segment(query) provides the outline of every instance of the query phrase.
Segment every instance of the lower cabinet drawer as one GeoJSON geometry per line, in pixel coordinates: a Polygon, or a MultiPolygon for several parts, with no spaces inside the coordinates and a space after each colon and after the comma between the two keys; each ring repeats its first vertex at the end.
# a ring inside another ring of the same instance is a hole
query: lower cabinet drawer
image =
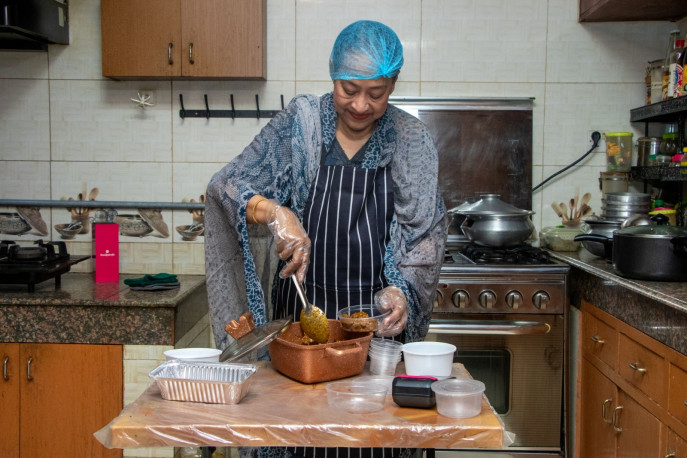
{"type": "Polygon", "coordinates": [[[668,409],[669,413],[678,419],[684,424],[687,425],[687,371],[684,370],[672,364],[670,366],[669,392],[668,409]]]}
{"type": "Polygon", "coordinates": [[[618,340],[618,333],[615,329],[589,313],[584,313],[582,349],[586,354],[594,356],[605,363],[615,370],[617,362],[618,340]]]}
{"type": "Polygon", "coordinates": [[[618,372],[622,377],[660,405],[665,407],[667,403],[665,388],[666,373],[666,366],[663,358],[657,354],[625,335],[621,333],[618,342],[619,347],[618,366],[618,372]]]}

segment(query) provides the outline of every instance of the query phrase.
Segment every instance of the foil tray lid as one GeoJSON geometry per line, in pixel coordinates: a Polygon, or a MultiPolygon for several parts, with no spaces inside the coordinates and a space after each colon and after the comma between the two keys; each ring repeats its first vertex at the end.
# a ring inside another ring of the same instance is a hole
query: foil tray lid
{"type": "Polygon", "coordinates": [[[219,358],[220,362],[231,362],[236,360],[255,350],[267,345],[281,334],[292,322],[292,318],[287,318],[283,319],[271,321],[260,327],[257,327],[244,336],[233,342],[225,348],[219,358]]]}

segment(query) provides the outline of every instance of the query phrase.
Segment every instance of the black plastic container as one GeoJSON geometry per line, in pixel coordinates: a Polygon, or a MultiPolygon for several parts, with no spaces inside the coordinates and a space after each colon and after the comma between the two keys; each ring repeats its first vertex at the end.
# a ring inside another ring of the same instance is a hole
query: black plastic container
{"type": "Polygon", "coordinates": [[[422,408],[431,408],[435,406],[436,402],[435,395],[431,388],[431,384],[438,380],[434,377],[422,376],[399,375],[395,377],[392,383],[392,396],[395,403],[401,407],[422,408]]]}

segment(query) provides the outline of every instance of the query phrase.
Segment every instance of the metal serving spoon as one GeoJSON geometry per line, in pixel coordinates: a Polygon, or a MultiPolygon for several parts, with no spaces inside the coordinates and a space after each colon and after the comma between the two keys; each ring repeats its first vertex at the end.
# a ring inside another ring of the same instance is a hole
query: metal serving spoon
{"type": "Polygon", "coordinates": [[[327,342],[329,337],[329,324],[326,316],[321,309],[309,303],[306,298],[303,286],[298,280],[295,274],[291,274],[291,278],[295,284],[298,295],[302,303],[303,307],[300,314],[300,324],[303,331],[306,335],[316,342],[322,344],[327,342]]]}

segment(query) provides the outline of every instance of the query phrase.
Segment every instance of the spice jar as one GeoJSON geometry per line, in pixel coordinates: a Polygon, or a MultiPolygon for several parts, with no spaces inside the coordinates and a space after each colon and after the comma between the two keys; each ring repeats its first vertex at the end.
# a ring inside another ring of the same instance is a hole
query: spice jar
{"type": "Polygon", "coordinates": [[[631,169],[632,155],[633,134],[629,132],[612,132],[606,134],[606,147],[607,169],[609,171],[615,171],[626,172],[631,169]]]}
{"type": "Polygon", "coordinates": [[[660,154],[665,155],[671,157],[678,153],[678,132],[667,132],[663,134],[662,139],[660,146],[660,154]]]}

